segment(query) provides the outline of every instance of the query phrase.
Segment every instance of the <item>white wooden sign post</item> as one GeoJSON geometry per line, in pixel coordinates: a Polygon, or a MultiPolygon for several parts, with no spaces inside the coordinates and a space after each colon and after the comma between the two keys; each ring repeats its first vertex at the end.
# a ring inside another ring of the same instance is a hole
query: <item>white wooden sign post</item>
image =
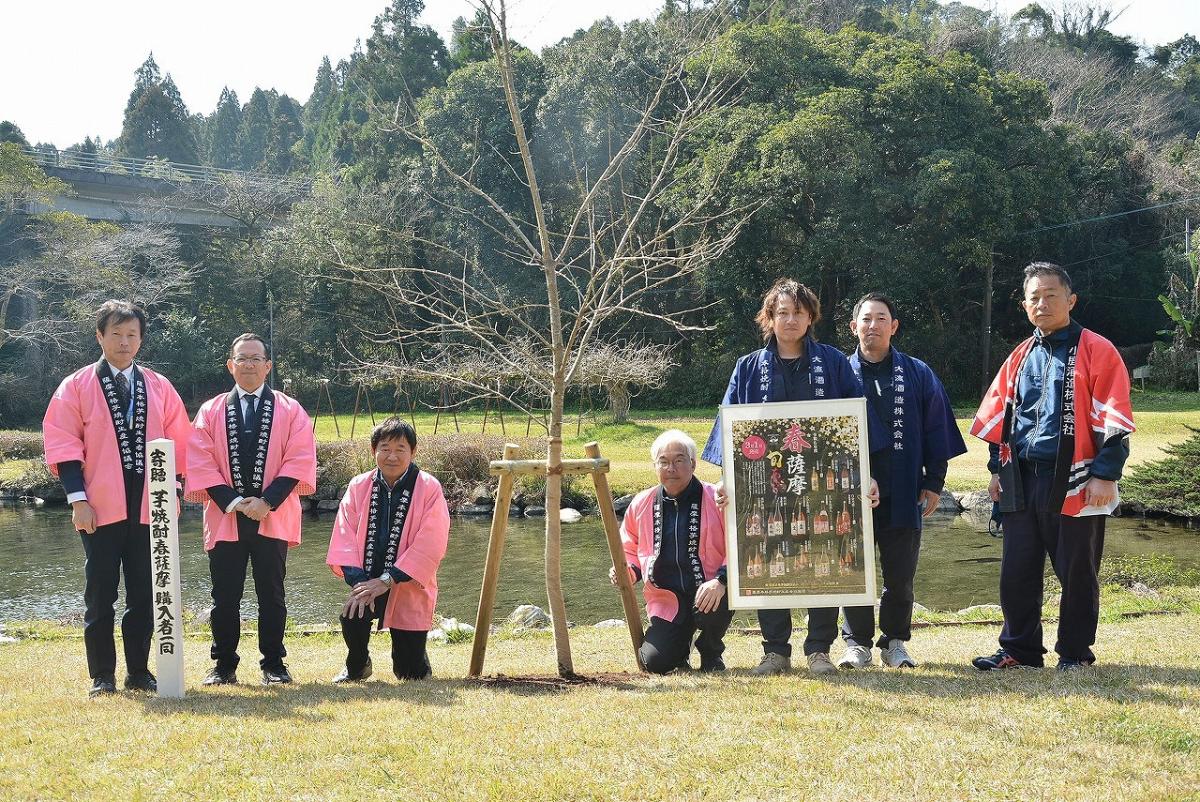
{"type": "Polygon", "coordinates": [[[159,697],[184,698],[184,685],[183,631],[179,561],[178,508],[176,494],[175,445],[171,439],[155,439],[147,444],[149,475],[150,541],[157,683],[159,697]]]}

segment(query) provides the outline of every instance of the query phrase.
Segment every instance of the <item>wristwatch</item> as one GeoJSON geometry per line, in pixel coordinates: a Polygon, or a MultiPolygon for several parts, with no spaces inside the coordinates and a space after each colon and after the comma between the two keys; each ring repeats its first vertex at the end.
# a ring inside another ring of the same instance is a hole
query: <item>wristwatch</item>
{"type": "Polygon", "coordinates": [[[387,585],[390,586],[393,584],[394,580],[390,572],[386,571],[378,578],[382,581],[387,585]]]}

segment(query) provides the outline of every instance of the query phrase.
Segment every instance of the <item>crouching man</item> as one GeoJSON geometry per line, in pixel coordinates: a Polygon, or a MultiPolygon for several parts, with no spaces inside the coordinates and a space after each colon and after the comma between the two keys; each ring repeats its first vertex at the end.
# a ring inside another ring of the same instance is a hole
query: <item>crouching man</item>
{"type": "MultiPolygon", "coordinates": [[[[715,504],[714,487],[695,478],[697,446],[686,433],[674,429],[663,432],[651,446],[651,457],[661,484],[638,494],[627,509],[620,532],[632,583],[644,579],[644,596],[650,624],[639,652],[643,666],[651,673],[664,674],[676,669],[687,669],[693,634],[699,631],[695,644],[700,656],[700,671],[723,671],[724,636],[732,619],[726,596],[725,519],[715,504]]],[[[615,569],[610,569],[610,580],[615,583],[615,569]]]]}
{"type": "Polygon", "coordinates": [[[344,668],[332,681],[337,684],[366,680],[373,672],[368,647],[372,627],[376,619],[390,630],[393,674],[399,679],[424,679],[432,673],[425,646],[438,595],[437,572],[446,551],[450,525],[448,506],[439,481],[412,462],[417,446],[416,432],[409,423],[393,416],[372,429],[371,446],[377,468],[352,478],[339,506],[326,561],[337,575],[343,577],[351,589],[340,619],[348,654],[344,668]]]}

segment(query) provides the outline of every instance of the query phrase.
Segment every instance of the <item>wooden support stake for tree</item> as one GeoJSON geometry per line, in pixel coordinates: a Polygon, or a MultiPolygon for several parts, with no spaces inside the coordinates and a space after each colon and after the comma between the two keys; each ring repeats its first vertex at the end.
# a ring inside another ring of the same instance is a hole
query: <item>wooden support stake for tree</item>
{"type": "Polygon", "coordinates": [[[320,392],[318,388],[316,399],[316,403],[314,407],[312,419],[312,425],[314,434],[315,434],[319,417],[321,405],[320,402],[320,392]]]}
{"type": "Polygon", "coordinates": [[[497,409],[497,413],[499,417],[502,431],[502,436],[506,438],[506,431],[505,422],[503,414],[502,405],[498,400],[497,409]]]}
{"type": "MultiPolygon", "coordinates": [[[[617,519],[605,471],[595,470],[592,474],[599,506],[625,618],[631,639],[635,658],[639,670],[645,670],[641,660],[639,651],[644,639],[640,609],[630,580],[623,548],[620,539],[617,519]]],[[[601,460],[599,445],[595,441],[585,444],[585,453],[589,458],[598,462],[601,460]]]]}
{"type": "Polygon", "coordinates": [[[528,438],[530,435],[530,430],[532,422],[532,412],[528,412],[526,431],[526,437],[528,438]]]}
{"type": "Polygon", "coordinates": [[[341,440],[340,427],[336,412],[329,389],[328,390],[329,380],[327,379],[322,379],[321,384],[325,391],[331,416],[334,422],[336,435],[341,440]]]}
{"type": "Polygon", "coordinates": [[[364,386],[360,383],[357,388],[352,419],[352,424],[350,438],[353,439],[355,435],[357,419],[360,407],[360,403],[364,386]]]}
{"type": "MultiPolygon", "coordinates": [[[[514,480],[513,472],[506,472],[501,475],[494,508],[488,550],[486,558],[468,676],[477,678],[482,672],[498,582],[498,576],[505,540],[514,480]]],[[[518,446],[514,444],[505,444],[504,461],[512,461],[518,452],[518,446]]]]}
{"type": "Polygon", "coordinates": [[[485,404],[483,412],[483,417],[481,433],[486,433],[486,429],[488,417],[489,408],[490,404],[490,398],[485,398],[485,404]]]}
{"type": "Polygon", "coordinates": [[[367,407],[369,411],[373,428],[376,424],[376,420],[372,402],[371,400],[369,387],[368,389],[364,384],[364,395],[367,407]]]}

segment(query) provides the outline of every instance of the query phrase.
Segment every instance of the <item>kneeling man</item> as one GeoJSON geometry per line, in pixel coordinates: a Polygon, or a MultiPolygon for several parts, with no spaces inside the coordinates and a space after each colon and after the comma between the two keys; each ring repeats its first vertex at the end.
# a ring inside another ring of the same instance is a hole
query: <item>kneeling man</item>
{"type": "MultiPolygon", "coordinates": [[[[695,644],[700,656],[700,671],[724,671],[723,639],[732,619],[726,596],[725,519],[716,505],[714,487],[695,478],[697,445],[686,433],[672,428],[659,436],[651,447],[651,457],[661,484],[638,494],[625,512],[621,535],[632,583],[644,579],[644,596],[650,625],[639,653],[643,665],[648,672],[663,674],[679,668],[687,669],[692,637],[699,630],[695,644]]],[[[610,579],[615,583],[614,569],[610,569],[610,579]]]]}
{"type": "Polygon", "coordinates": [[[390,630],[393,674],[399,679],[424,679],[432,673],[425,646],[438,595],[437,572],[446,551],[450,526],[448,506],[439,481],[412,462],[417,446],[416,432],[409,423],[393,416],[372,429],[371,444],[377,468],[352,478],[339,507],[326,560],[336,575],[343,577],[351,589],[340,618],[348,654],[344,668],[332,681],[337,684],[366,680],[373,672],[367,645],[376,619],[390,630]]]}

